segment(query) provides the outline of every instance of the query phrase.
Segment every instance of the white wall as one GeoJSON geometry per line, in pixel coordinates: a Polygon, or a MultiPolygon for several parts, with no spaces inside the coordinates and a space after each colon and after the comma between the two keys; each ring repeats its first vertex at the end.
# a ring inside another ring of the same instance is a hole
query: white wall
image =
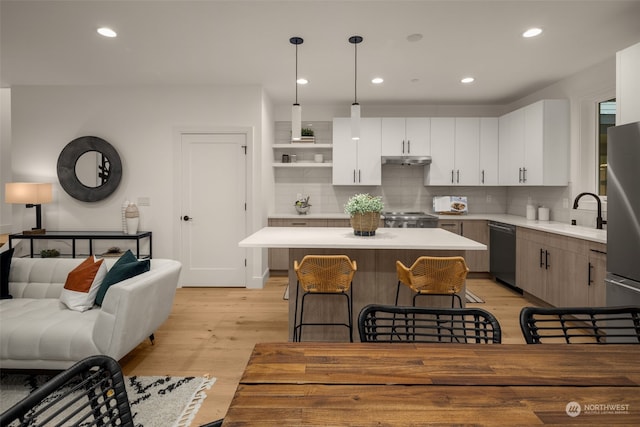
{"type": "Polygon", "coordinates": [[[640,121],[640,79],[637,77],[640,76],[640,42],[621,51],[616,54],[617,69],[617,105],[616,124],[619,125],[640,121]]]}
{"type": "MultiPolygon", "coordinates": [[[[54,182],[54,202],[43,207],[43,223],[46,228],[58,230],[118,230],[121,224],[120,209],[125,198],[134,201],[139,197],[149,197],[151,206],[140,206],[141,229],[154,231],[154,257],[178,259],[179,253],[172,243],[179,222],[174,216],[174,181],[176,177],[173,155],[175,129],[187,128],[240,127],[254,129],[250,152],[252,181],[248,185],[253,186],[260,182],[262,171],[262,121],[270,107],[263,107],[263,91],[257,86],[219,87],[204,86],[146,87],[13,87],[12,92],[12,167],[14,180],[54,182]],[[58,155],[67,143],[77,137],[85,135],[98,136],[110,142],[119,152],[123,165],[123,178],[117,191],[105,200],[94,203],[80,202],[67,195],[59,186],[56,169],[58,155]]],[[[265,215],[262,211],[263,190],[250,191],[249,227],[259,228],[265,215]]],[[[20,230],[34,222],[33,212],[14,207],[13,231],[20,230]]],[[[269,147],[273,141],[267,140],[269,147]]]]}
{"type": "Polygon", "coordinates": [[[11,170],[11,90],[8,88],[0,88],[0,185],[0,234],[8,233],[12,231],[11,225],[12,221],[12,210],[11,205],[4,203],[5,188],[4,183],[12,181],[11,170]]]}

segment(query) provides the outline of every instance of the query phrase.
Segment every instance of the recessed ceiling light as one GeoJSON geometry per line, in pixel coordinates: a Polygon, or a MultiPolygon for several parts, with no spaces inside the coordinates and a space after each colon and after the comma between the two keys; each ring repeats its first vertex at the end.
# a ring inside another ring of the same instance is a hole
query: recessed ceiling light
{"type": "Polygon", "coordinates": [[[296,80],[297,84],[304,85],[308,84],[308,80],[304,78],[299,78],[296,80]]]}
{"type": "Polygon", "coordinates": [[[415,33],[407,36],[407,40],[410,42],[415,42],[420,41],[423,37],[423,35],[419,33],[415,33]]]}
{"type": "Polygon", "coordinates": [[[535,37],[539,35],[543,32],[543,30],[539,28],[531,28],[527,30],[522,34],[522,37],[527,38],[535,37]]]}
{"type": "Polygon", "coordinates": [[[472,77],[465,77],[461,79],[461,82],[467,84],[474,82],[476,80],[472,77]]]}
{"type": "Polygon", "coordinates": [[[110,28],[106,27],[102,27],[97,29],[97,32],[101,35],[105,37],[113,38],[117,36],[117,33],[113,30],[110,28]]]}
{"type": "Polygon", "coordinates": [[[377,78],[374,78],[370,81],[374,84],[380,84],[384,82],[384,79],[380,77],[375,77],[377,78]]]}

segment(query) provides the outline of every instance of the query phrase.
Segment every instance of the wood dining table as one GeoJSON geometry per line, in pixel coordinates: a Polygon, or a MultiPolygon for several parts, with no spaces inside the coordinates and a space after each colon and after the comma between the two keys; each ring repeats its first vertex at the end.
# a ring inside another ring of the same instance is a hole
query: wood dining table
{"type": "Polygon", "coordinates": [[[602,426],[615,424],[640,425],[640,347],[633,345],[552,344],[542,345],[508,344],[413,344],[288,342],[256,344],[224,420],[223,426],[363,426],[486,425],[589,424],[602,426]]]}

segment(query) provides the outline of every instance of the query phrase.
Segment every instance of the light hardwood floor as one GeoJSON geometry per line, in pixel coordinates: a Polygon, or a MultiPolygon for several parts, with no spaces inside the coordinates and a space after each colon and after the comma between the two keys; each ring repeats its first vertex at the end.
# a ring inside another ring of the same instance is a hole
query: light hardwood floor
{"type": "MultiPolygon", "coordinates": [[[[192,425],[196,426],[224,417],[255,343],[287,341],[287,301],[283,299],[287,284],[287,277],[271,277],[264,289],[224,288],[181,288],[177,290],[173,311],[169,319],[156,333],[155,346],[145,341],[120,361],[125,375],[164,375],[197,376],[210,375],[217,378],[215,385],[207,392],[207,396],[192,425]]],[[[524,343],[519,326],[518,316],[521,308],[527,305],[536,305],[534,301],[529,301],[510,289],[486,279],[468,279],[467,287],[486,302],[479,304],[470,304],[490,311],[497,317],[502,327],[502,343],[524,343]]]]}

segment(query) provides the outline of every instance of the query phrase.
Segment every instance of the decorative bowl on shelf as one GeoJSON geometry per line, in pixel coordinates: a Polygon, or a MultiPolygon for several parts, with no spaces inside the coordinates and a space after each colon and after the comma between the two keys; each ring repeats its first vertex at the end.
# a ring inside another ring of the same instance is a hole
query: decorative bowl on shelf
{"type": "Polygon", "coordinates": [[[298,213],[299,214],[307,214],[310,208],[310,205],[303,206],[297,205],[295,205],[296,210],[298,213]]]}

